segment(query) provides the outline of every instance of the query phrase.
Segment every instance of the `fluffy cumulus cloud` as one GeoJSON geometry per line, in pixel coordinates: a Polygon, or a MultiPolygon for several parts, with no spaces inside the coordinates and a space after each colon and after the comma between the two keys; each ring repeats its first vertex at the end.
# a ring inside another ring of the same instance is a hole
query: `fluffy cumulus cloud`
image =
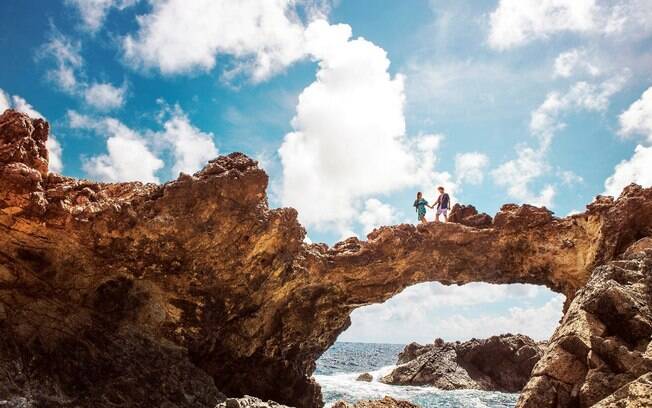
{"type": "Polygon", "coordinates": [[[83,92],[83,96],[86,103],[99,110],[105,111],[121,107],[124,104],[126,88],[124,86],[119,88],[107,83],[95,83],[88,86],[83,92]]]}
{"type": "Polygon", "coordinates": [[[476,152],[471,152],[467,153],[457,154],[455,158],[455,173],[459,183],[466,183],[474,185],[482,183],[484,176],[485,170],[489,163],[489,158],[484,154],[476,152]]]}
{"type": "Polygon", "coordinates": [[[633,182],[646,187],[652,186],[652,86],[624,112],[619,116],[620,128],[619,134],[624,137],[641,137],[641,143],[636,148],[632,157],[621,162],[615,167],[614,172],[605,182],[605,194],[618,196],[624,187],[633,182]]]}
{"type": "Polygon", "coordinates": [[[307,52],[320,63],[316,80],[301,92],[292,125],[294,131],[286,135],[279,152],[283,168],[282,204],[297,208],[302,222],[309,226],[347,231],[358,214],[363,200],[370,195],[388,193],[410,185],[417,185],[424,180],[435,182],[431,169],[436,159],[434,153],[439,144],[440,136],[423,136],[412,142],[405,137],[404,98],[404,84],[402,75],[392,77],[388,71],[390,62],[384,50],[363,38],[351,39],[351,28],[347,25],[330,25],[325,21],[319,20],[310,24],[305,33],[307,52]],[[315,205],[315,197],[319,197],[319,204],[315,205]]]}
{"type": "Polygon", "coordinates": [[[636,183],[645,187],[652,187],[652,146],[637,145],[635,149],[634,155],[629,159],[624,160],[617,165],[614,170],[614,174],[609,177],[605,182],[605,194],[615,196],[619,196],[623,189],[625,187],[631,183],[636,183]]]}
{"type": "Polygon", "coordinates": [[[164,167],[164,162],[152,151],[151,142],[147,140],[139,133],[129,128],[115,118],[105,118],[96,120],[78,117],[70,122],[70,126],[79,128],[92,130],[106,137],[106,143],[107,153],[83,159],[83,170],[91,177],[98,180],[111,182],[126,181],[159,182],[157,172],[164,167]]]}
{"type": "Polygon", "coordinates": [[[174,159],[172,170],[173,175],[177,175],[182,172],[187,174],[191,174],[199,170],[205,165],[208,160],[215,158],[219,154],[213,140],[215,136],[211,133],[205,133],[192,125],[186,114],[177,107],[172,113],[169,119],[164,122],[163,127],[163,131],[154,134],[153,137],[161,141],[171,149],[174,159]]]}
{"type": "Polygon", "coordinates": [[[620,128],[620,134],[625,137],[639,136],[643,136],[644,140],[647,144],[652,144],[652,86],[644,92],[640,98],[636,101],[624,112],[619,116],[620,128]]]}
{"type": "Polygon", "coordinates": [[[522,45],[534,40],[547,38],[553,35],[563,33],[576,33],[586,35],[596,35],[616,37],[642,37],[652,32],[652,4],[647,0],[625,0],[616,2],[609,0],[501,0],[490,16],[490,28],[488,40],[489,45],[496,49],[507,49],[522,45]]]}
{"type": "MultiPolygon", "coordinates": [[[[23,98],[17,95],[10,95],[1,89],[0,90],[0,114],[10,108],[28,115],[33,118],[43,118],[45,117],[23,98]]],[[[60,173],[63,169],[63,163],[62,158],[63,150],[61,145],[54,135],[50,134],[46,143],[49,154],[49,170],[53,172],[60,173]]]]}
{"type": "Polygon", "coordinates": [[[49,171],[57,173],[61,173],[63,169],[63,163],[62,158],[63,150],[61,145],[57,139],[52,135],[50,135],[46,143],[49,155],[49,171]]]}
{"type": "Polygon", "coordinates": [[[359,220],[363,227],[364,234],[368,234],[375,228],[386,225],[391,225],[397,222],[399,217],[395,209],[391,205],[384,203],[377,199],[372,198],[365,201],[364,209],[360,215],[359,220]]]}
{"type": "Polygon", "coordinates": [[[113,8],[121,10],[136,3],[139,0],[66,0],[66,3],[77,10],[82,21],[83,27],[89,31],[94,32],[98,30],[102,26],[109,11],[113,8]]]}
{"type": "Polygon", "coordinates": [[[218,55],[227,54],[238,59],[239,63],[232,69],[236,72],[247,71],[255,81],[264,79],[304,56],[303,37],[305,28],[296,10],[296,0],[198,0],[190,2],[183,0],[150,1],[152,8],[151,12],[138,18],[139,31],[124,38],[123,47],[126,60],[135,67],[156,68],[165,74],[182,73],[197,69],[210,70],[215,66],[218,55]]]}
{"type": "MultiPolygon", "coordinates": [[[[604,112],[608,106],[610,98],[622,89],[629,77],[628,70],[600,81],[594,82],[580,81],[571,86],[567,93],[550,92],[540,106],[532,112],[529,128],[537,143],[535,146],[521,145],[516,148],[517,157],[504,163],[492,171],[492,175],[496,184],[507,188],[509,196],[522,202],[540,206],[553,207],[556,190],[555,185],[549,184],[542,187],[538,192],[533,190],[532,184],[541,177],[549,173],[552,169],[546,157],[551,144],[557,132],[565,127],[563,119],[568,113],[581,111],[590,112],[604,112]]],[[[559,169],[557,172],[563,185],[581,181],[581,177],[559,169]]]]}
{"type": "Polygon", "coordinates": [[[431,342],[439,336],[449,340],[466,340],[473,337],[480,338],[507,332],[522,333],[541,340],[549,338],[558,323],[562,313],[563,296],[553,294],[547,289],[533,285],[516,284],[508,285],[497,285],[482,283],[473,283],[461,286],[446,286],[439,283],[422,283],[408,288],[382,304],[375,304],[356,309],[351,315],[352,325],[338,340],[343,341],[357,341],[405,343],[416,341],[424,343],[431,342]],[[500,314],[491,313],[490,309],[506,311],[500,314]],[[392,328],[391,333],[386,332],[388,328],[392,328]]]}
{"type": "Polygon", "coordinates": [[[162,130],[156,131],[149,130],[137,131],[128,127],[118,120],[110,117],[90,117],[74,111],[68,111],[68,123],[71,128],[89,130],[106,138],[107,153],[83,158],[83,169],[91,177],[99,180],[112,182],[127,181],[160,182],[160,171],[166,166],[162,156],[169,151],[173,161],[171,165],[171,176],[176,177],[180,172],[193,173],[199,170],[208,160],[217,156],[218,152],[211,133],[205,133],[192,125],[188,116],[177,106],[171,109],[166,109],[161,113],[162,123],[162,130]]]}

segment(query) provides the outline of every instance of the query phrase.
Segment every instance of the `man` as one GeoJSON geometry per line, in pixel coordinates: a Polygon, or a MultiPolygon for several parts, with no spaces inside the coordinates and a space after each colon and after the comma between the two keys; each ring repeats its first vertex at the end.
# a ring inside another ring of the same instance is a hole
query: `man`
{"type": "Polygon", "coordinates": [[[440,186],[436,189],[439,191],[439,195],[435,204],[437,209],[436,212],[436,221],[439,222],[439,218],[440,214],[444,216],[444,222],[447,222],[447,215],[450,208],[450,197],[445,191],[443,186],[440,186]]]}

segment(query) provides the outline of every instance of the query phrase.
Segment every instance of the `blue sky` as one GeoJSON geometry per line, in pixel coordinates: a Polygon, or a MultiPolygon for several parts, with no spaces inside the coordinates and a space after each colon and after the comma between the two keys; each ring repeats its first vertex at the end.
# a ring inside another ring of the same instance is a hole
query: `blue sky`
{"type": "MultiPolygon", "coordinates": [[[[543,204],[561,216],[581,209],[599,193],[617,194],[629,181],[652,185],[652,89],[652,34],[652,4],[645,0],[590,0],[572,1],[496,0],[488,1],[274,0],[214,1],[80,0],[50,1],[6,0],[0,6],[4,22],[0,29],[0,109],[10,107],[46,117],[52,124],[51,169],[67,175],[109,181],[136,180],[162,182],[175,178],[179,171],[194,172],[215,155],[239,150],[257,158],[270,175],[270,205],[296,207],[311,240],[330,243],[354,234],[362,238],[377,225],[416,221],[411,204],[418,189],[431,201],[437,184],[445,185],[456,202],[469,203],[493,215],[504,202],[543,204]]],[[[440,288],[432,283],[426,289],[412,288],[403,293],[402,308],[391,303],[356,312],[349,339],[375,339],[371,329],[355,329],[383,316],[388,324],[417,326],[417,319],[405,310],[431,310],[430,317],[458,311],[469,318],[492,312],[495,317],[513,316],[514,307],[535,310],[560,304],[559,299],[545,290],[499,289],[485,304],[432,304],[440,288]]],[[[453,338],[475,334],[470,323],[465,330],[445,326],[453,338]]],[[[438,323],[416,335],[428,339],[437,333],[441,317],[432,317],[438,323]]],[[[493,293],[490,286],[475,285],[473,294],[493,293]]],[[[449,292],[473,297],[467,290],[449,292]]]]}

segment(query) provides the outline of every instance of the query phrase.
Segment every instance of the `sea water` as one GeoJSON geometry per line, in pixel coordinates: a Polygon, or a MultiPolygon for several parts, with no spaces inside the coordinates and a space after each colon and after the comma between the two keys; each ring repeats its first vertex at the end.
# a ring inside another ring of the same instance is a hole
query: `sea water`
{"type": "Polygon", "coordinates": [[[317,361],[317,367],[314,377],[321,386],[326,407],[330,407],[335,401],[342,400],[349,402],[370,399],[380,399],[387,395],[412,402],[424,408],[513,408],[516,404],[518,394],[472,390],[463,390],[445,391],[430,387],[403,386],[387,385],[379,382],[379,378],[388,373],[394,368],[399,353],[405,345],[337,342],[317,361]],[[355,381],[357,377],[366,371],[374,377],[372,382],[355,381]]]}

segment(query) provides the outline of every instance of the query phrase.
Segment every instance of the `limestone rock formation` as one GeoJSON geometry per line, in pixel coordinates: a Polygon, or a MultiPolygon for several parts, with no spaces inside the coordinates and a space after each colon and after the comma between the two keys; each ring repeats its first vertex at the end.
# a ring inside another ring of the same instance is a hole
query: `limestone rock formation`
{"type": "Polygon", "coordinates": [[[492,217],[485,213],[479,213],[473,205],[463,205],[456,203],[452,208],[448,217],[448,221],[478,228],[489,228],[492,224],[492,217]]]}
{"type": "Polygon", "coordinates": [[[263,401],[258,398],[244,395],[246,396],[239,398],[229,398],[215,406],[215,408],[290,408],[272,401],[263,401]]]}
{"type": "MultiPolygon", "coordinates": [[[[626,386],[633,396],[644,384],[649,339],[645,339],[650,300],[643,260],[619,260],[631,245],[652,234],[652,190],[630,185],[618,199],[599,198],[583,213],[559,220],[544,209],[527,206],[505,206],[489,227],[480,229],[455,223],[380,227],[363,241],[351,238],[332,246],[303,243],[305,235],[294,209],[269,209],[266,198],[267,176],[251,159],[238,153],[212,160],[203,170],[161,185],[136,183],[99,183],[47,173],[47,124],[8,109],[0,118],[0,398],[42,405],[105,407],[118,405],[213,407],[222,400],[220,392],[235,398],[246,394],[296,407],[315,407],[321,405],[321,390],[311,377],[317,359],[350,324],[349,314],[360,306],[384,301],[409,286],[426,280],[458,285],[473,282],[540,284],[567,296],[568,314],[527,388],[550,394],[578,396],[582,388],[605,381],[609,390],[621,386],[611,397],[620,398],[626,386]],[[622,318],[618,324],[600,313],[601,306],[620,302],[637,307],[614,308],[622,318]],[[548,369],[558,362],[576,370],[569,377],[555,378],[548,369]],[[585,351],[600,358],[584,375],[581,359],[585,351]],[[582,333],[577,343],[567,332],[582,333]],[[589,288],[578,293],[592,278],[589,288]]],[[[599,399],[598,393],[586,391],[582,401],[599,399]]]]}
{"type": "Polygon", "coordinates": [[[529,379],[532,369],[543,353],[543,345],[523,335],[506,334],[481,340],[475,339],[464,342],[448,342],[438,339],[432,344],[421,346],[416,343],[409,344],[399,356],[398,362],[399,366],[382,378],[381,382],[398,385],[430,385],[444,390],[459,389],[477,389],[510,392],[520,391],[529,379]]]}
{"type": "Polygon", "coordinates": [[[354,404],[348,403],[344,401],[339,401],[334,404],[331,408],[420,408],[419,406],[412,403],[408,401],[400,400],[387,396],[382,399],[378,400],[365,400],[357,402],[354,404]]]}
{"type": "Polygon", "coordinates": [[[551,338],[548,350],[533,370],[531,379],[520,398],[518,407],[529,408],[568,406],[588,407],[593,406],[652,406],[652,313],[652,238],[646,237],[630,246],[620,259],[612,261],[595,269],[587,285],[578,292],[559,326],[551,338]]]}

